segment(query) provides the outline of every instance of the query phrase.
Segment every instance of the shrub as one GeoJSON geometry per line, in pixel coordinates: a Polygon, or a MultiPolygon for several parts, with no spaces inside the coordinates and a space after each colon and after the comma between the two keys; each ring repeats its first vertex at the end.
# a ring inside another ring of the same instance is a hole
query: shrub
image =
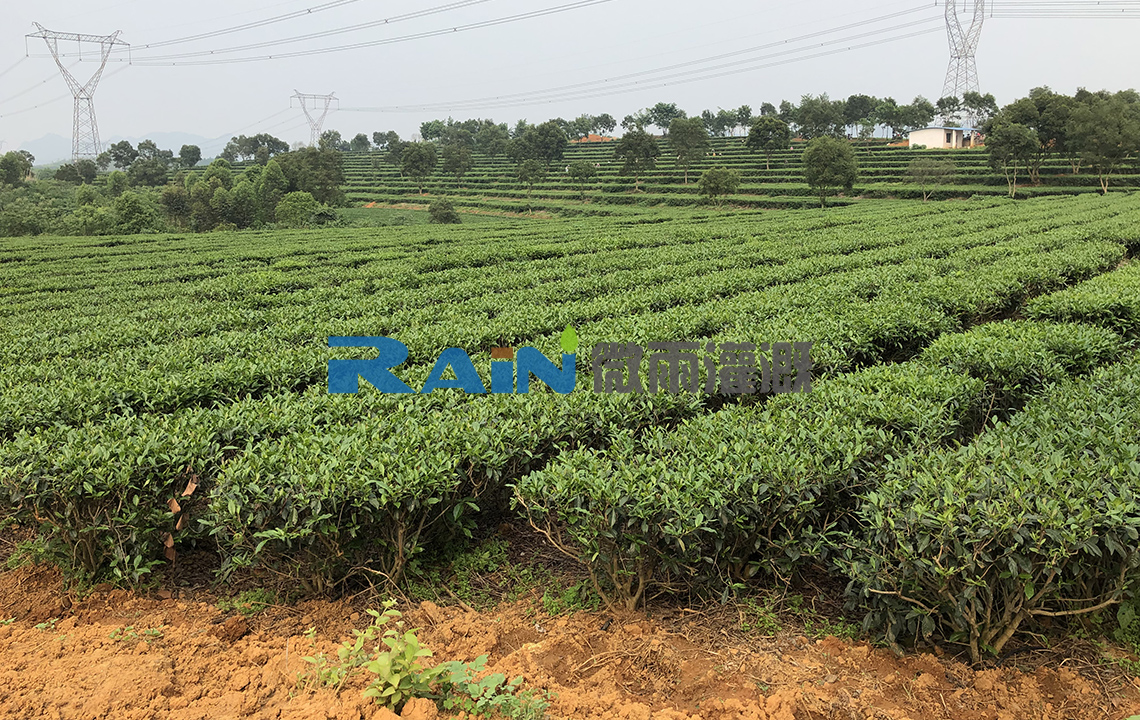
{"type": "Polygon", "coordinates": [[[701,194],[706,196],[718,206],[723,202],[721,198],[733,194],[737,189],[741,181],[741,174],[737,171],[722,167],[709,169],[703,172],[699,180],[698,187],[701,194]]]}
{"type": "Polygon", "coordinates": [[[458,213],[450,201],[441,197],[432,201],[429,207],[430,222],[440,224],[460,224],[462,221],[458,213]]]}
{"type": "Polygon", "coordinates": [[[287,193],[276,206],[275,215],[277,223],[281,226],[291,228],[299,228],[312,227],[314,215],[320,210],[321,206],[310,193],[301,191],[287,193]]]}
{"type": "Polygon", "coordinates": [[[1140,449],[1135,428],[1140,427],[1140,359],[1133,357],[1126,362],[1100,370],[1087,380],[1069,382],[963,448],[907,454],[890,465],[885,483],[864,497],[858,513],[863,528],[851,535],[838,567],[851,578],[854,595],[869,607],[864,628],[879,631],[888,641],[939,634],[967,644],[974,662],[984,653],[999,654],[1008,641],[1032,619],[1082,614],[1111,607],[1140,579],[1140,504],[1134,491],[1140,481],[1140,449]]]}

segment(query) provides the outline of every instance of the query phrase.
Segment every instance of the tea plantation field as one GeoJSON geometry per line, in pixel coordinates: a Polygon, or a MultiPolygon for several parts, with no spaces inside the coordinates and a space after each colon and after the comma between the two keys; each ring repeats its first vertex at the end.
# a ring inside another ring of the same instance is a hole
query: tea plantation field
{"type": "Polygon", "coordinates": [[[870,630],[893,642],[924,635],[955,638],[977,655],[994,652],[1042,618],[1115,609],[1140,581],[1140,358],[1140,267],[1128,259],[1140,245],[1140,195],[1085,195],[1012,201],[994,198],[938,203],[869,201],[825,211],[656,209],[605,217],[485,220],[476,225],[4,240],[0,256],[0,517],[38,527],[41,549],[76,580],[143,581],[177,552],[200,546],[218,553],[224,574],[271,566],[314,592],[339,592],[366,577],[403,583],[420,559],[504,517],[533,525],[586,567],[605,600],[634,609],[662,591],[719,595],[733,587],[776,583],[810,568],[840,577],[870,630]],[[593,393],[589,348],[601,342],[812,342],[813,391],[770,395],[593,393]],[[327,393],[327,361],[367,356],[364,349],[327,347],[329,336],[388,336],[405,343],[410,356],[393,372],[418,390],[445,348],[464,348],[488,388],[492,348],[532,346],[556,360],[567,325],[578,335],[577,390],[562,396],[533,381],[530,394],[466,394],[451,388],[425,394],[327,393]]]}

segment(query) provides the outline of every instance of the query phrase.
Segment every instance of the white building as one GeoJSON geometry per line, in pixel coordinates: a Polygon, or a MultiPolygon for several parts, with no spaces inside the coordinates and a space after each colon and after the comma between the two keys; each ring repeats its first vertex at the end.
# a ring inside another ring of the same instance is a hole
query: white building
{"type": "Polygon", "coordinates": [[[943,127],[934,126],[912,131],[908,135],[909,146],[921,145],[931,148],[955,148],[974,147],[977,143],[979,132],[976,128],[956,127],[943,127]]]}

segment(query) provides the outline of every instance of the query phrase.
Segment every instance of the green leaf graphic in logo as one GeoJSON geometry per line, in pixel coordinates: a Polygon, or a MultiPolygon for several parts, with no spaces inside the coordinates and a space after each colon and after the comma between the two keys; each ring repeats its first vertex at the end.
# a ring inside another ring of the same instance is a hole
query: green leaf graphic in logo
{"type": "Polygon", "coordinates": [[[578,337],[572,326],[567,325],[561,336],[561,346],[564,353],[571,354],[575,353],[579,343],[578,337]]]}

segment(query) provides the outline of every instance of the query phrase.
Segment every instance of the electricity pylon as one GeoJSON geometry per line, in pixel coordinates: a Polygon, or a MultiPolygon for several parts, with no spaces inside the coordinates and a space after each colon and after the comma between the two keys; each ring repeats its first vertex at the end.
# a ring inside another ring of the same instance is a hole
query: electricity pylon
{"type": "Polygon", "coordinates": [[[101,153],[101,147],[93,102],[93,96],[113,47],[117,45],[129,47],[128,43],[117,40],[121,30],[106,36],[49,31],[38,23],[34,23],[40,32],[26,36],[43,38],[74,97],[73,145],[72,162],[85,158],[95,159],[101,153]],[[99,67],[85,83],[81,83],[60,61],[58,44],[61,40],[79,43],[79,54],[82,59],[82,43],[91,43],[99,45],[99,67]]]}
{"type": "Polygon", "coordinates": [[[317,147],[324,120],[329,112],[330,104],[336,100],[334,92],[327,95],[303,94],[295,90],[295,95],[291,99],[298,99],[310,127],[311,133],[311,146],[317,147]],[[316,112],[319,104],[324,104],[320,109],[320,114],[315,116],[310,112],[309,101],[313,103],[313,111],[316,112]]]}
{"type": "MultiPolygon", "coordinates": [[[[979,85],[975,57],[985,14],[985,0],[973,0],[972,17],[968,27],[964,28],[957,12],[957,0],[946,0],[945,16],[950,50],[950,59],[941,97],[955,97],[962,98],[966,92],[979,92],[979,85]]],[[[964,0],[963,7],[970,1],[964,0]]]]}

